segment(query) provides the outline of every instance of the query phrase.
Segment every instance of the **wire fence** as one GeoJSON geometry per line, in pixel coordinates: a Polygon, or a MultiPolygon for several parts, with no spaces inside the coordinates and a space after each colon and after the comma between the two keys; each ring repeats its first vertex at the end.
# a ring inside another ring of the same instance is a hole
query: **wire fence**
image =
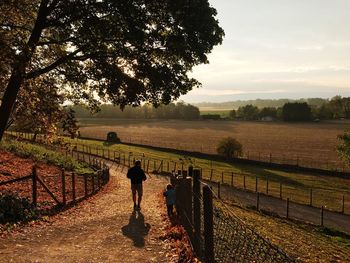
{"type": "MultiPolygon", "coordinates": [[[[326,170],[331,171],[350,172],[350,168],[340,159],[326,154],[318,154],[317,159],[311,152],[310,154],[302,153],[287,154],[283,152],[255,151],[252,150],[248,151],[243,151],[240,158],[243,159],[262,162],[272,164],[291,165],[293,166],[326,170]]],[[[216,147],[214,146],[191,142],[169,142],[169,140],[150,140],[142,138],[132,137],[124,137],[122,142],[149,146],[160,147],[182,151],[197,152],[207,154],[217,154],[216,147]]],[[[106,139],[99,136],[95,139],[106,139]]],[[[91,137],[93,140],[95,137],[91,137]]]]}
{"type": "Polygon", "coordinates": [[[193,245],[194,250],[197,256],[205,262],[280,262],[298,262],[283,251],[253,230],[242,221],[220,200],[209,186],[199,180],[200,176],[200,171],[195,170],[193,174],[193,180],[181,177],[177,178],[171,176],[171,181],[175,186],[178,198],[176,207],[180,217],[193,245]]]}
{"type": "Polygon", "coordinates": [[[218,262],[283,262],[297,262],[290,257],[283,251],[262,237],[244,224],[240,219],[236,217],[219,201],[214,207],[214,247],[215,261],[218,262]]]}
{"type": "MultiPolygon", "coordinates": [[[[332,180],[332,184],[326,185],[317,183],[320,187],[306,187],[302,179],[290,178],[287,176],[276,176],[273,172],[263,171],[264,175],[257,172],[253,174],[242,171],[233,170],[232,166],[217,166],[218,163],[205,160],[188,159],[187,157],[171,159],[159,156],[153,157],[141,152],[137,152],[118,150],[109,146],[94,146],[83,141],[71,142],[63,138],[61,143],[65,149],[66,154],[72,154],[74,151],[78,156],[83,153],[88,154],[89,159],[92,156],[105,158],[126,166],[131,166],[136,158],[141,160],[143,169],[148,173],[159,173],[164,172],[181,174],[186,172],[189,167],[201,169],[202,178],[210,182],[215,184],[219,182],[224,185],[250,192],[257,193],[262,193],[268,197],[274,197],[284,201],[288,200],[293,203],[306,205],[312,208],[324,208],[325,211],[334,211],[343,214],[349,214],[350,210],[350,190],[345,187],[347,179],[334,177],[326,180],[332,180]],[[335,187],[335,182],[342,187],[335,187]],[[213,167],[212,169],[202,167],[213,167]]],[[[30,134],[12,133],[20,138],[31,139],[30,134]]],[[[44,136],[38,136],[37,141],[48,144],[45,140],[44,136]]],[[[305,180],[310,181],[307,176],[305,180]]],[[[316,177],[312,180],[318,180],[316,177]]]]}

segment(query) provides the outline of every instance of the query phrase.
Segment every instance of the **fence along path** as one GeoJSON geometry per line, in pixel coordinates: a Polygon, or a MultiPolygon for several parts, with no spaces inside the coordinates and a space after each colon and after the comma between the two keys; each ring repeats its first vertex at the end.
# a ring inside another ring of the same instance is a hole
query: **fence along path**
{"type": "MultiPolygon", "coordinates": [[[[172,184],[181,186],[177,188],[177,210],[182,220],[182,222],[191,240],[195,252],[198,257],[204,259],[204,262],[291,262],[298,262],[247,226],[230,211],[229,207],[225,205],[210,187],[206,183],[199,181],[200,173],[200,169],[184,171],[184,165],[180,165],[182,176],[191,175],[195,172],[198,180],[192,184],[191,179],[184,181],[181,179],[177,180],[171,177],[172,184]]],[[[117,156],[123,156],[112,152],[106,151],[107,157],[101,151],[101,157],[116,161],[118,165],[122,164],[130,166],[131,160],[117,156]]],[[[153,172],[162,172],[165,161],[156,166],[158,160],[153,160],[153,172]]],[[[142,164],[148,171],[150,160],[142,159],[142,164]]],[[[94,152],[97,156],[99,151],[91,147],[87,152],[94,152]]],[[[82,156],[85,156],[83,147],[82,156]]],[[[78,151],[78,147],[73,148],[78,151]]],[[[169,171],[169,164],[167,167],[169,171]]]]}
{"type": "MultiPolygon", "coordinates": [[[[287,199],[290,201],[289,212],[289,217],[316,224],[321,224],[321,223],[348,231],[349,227],[348,220],[349,216],[343,216],[337,212],[348,215],[350,208],[350,197],[348,194],[331,192],[315,188],[311,189],[294,187],[287,184],[259,177],[255,177],[249,174],[232,172],[226,170],[212,169],[203,169],[199,167],[203,178],[215,185],[218,181],[227,188],[228,197],[232,197],[234,193],[240,193],[240,199],[243,204],[248,205],[256,205],[256,192],[264,193],[272,198],[269,198],[262,195],[261,200],[262,209],[270,210],[282,216],[286,216],[287,199]],[[251,197],[248,199],[242,197],[247,195],[251,197]],[[266,203],[264,200],[275,200],[266,203]],[[281,199],[279,202],[274,197],[281,199]],[[323,220],[320,218],[323,214],[323,220]],[[229,185],[234,187],[228,187],[229,185]]],[[[141,154],[134,154],[130,155],[130,152],[117,151],[113,151],[106,147],[93,147],[89,145],[74,143],[76,144],[67,144],[71,149],[70,153],[75,154],[79,157],[83,153],[88,153],[88,156],[101,157],[116,161],[123,165],[130,165],[136,157],[142,161],[143,168],[148,172],[156,171],[160,172],[164,171],[169,172],[187,169],[188,163],[178,160],[161,159],[151,158],[141,154]]],[[[31,138],[29,135],[25,135],[27,140],[31,138]]],[[[42,139],[39,135],[38,140],[42,139]]]]}
{"type": "Polygon", "coordinates": [[[176,206],[179,214],[193,244],[194,250],[198,256],[206,262],[277,262],[298,262],[247,226],[238,218],[234,214],[216,195],[208,185],[200,181],[200,170],[195,170],[193,174],[193,184],[191,179],[184,176],[179,178],[171,177],[171,181],[176,187],[177,194],[178,198],[176,206]]]}
{"type": "Polygon", "coordinates": [[[143,168],[148,171],[169,172],[187,169],[188,165],[192,165],[201,169],[202,177],[211,181],[224,183],[236,187],[264,192],[269,195],[286,199],[288,198],[292,201],[302,204],[307,204],[321,208],[321,206],[330,210],[345,213],[350,213],[350,193],[347,191],[338,191],[316,188],[309,188],[302,186],[297,186],[284,182],[279,181],[275,179],[269,180],[268,176],[255,176],[249,173],[233,171],[229,168],[205,169],[201,168],[201,164],[196,162],[192,164],[184,159],[180,160],[174,160],[153,158],[140,154],[135,154],[131,152],[117,151],[111,150],[107,147],[94,147],[80,143],[74,143],[69,146],[79,152],[86,153],[119,161],[122,165],[130,165],[134,159],[140,159],[143,164],[143,168]]]}
{"type": "Polygon", "coordinates": [[[109,169],[106,164],[95,159],[93,160],[95,168],[97,168],[96,173],[90,174],[85,174],[67,173],[63,168],[60,174],[48,175],[42,176],[38,174],[36,165],[32,166],[32,171],[30,175],[8,180],[0,183],[0,187],[2,186],[20,183],[26,183],[29,190],[20,193],[20,196],[30,199],[33,205],[38,206],[38,197],[41,197],[41,203],[47,203],[54,202],[56,206],[63,207],[83,200],[99,191],[109,180],[109,169]],[[55,185],[55,187],[51,189],[50,185],[55,185]]]}
{"type": "Polygon", "coordinates": [[[159,193],[165,186],[168,180],[154,175],[145,182],[144,189],[144,198],[141,213],[134,213],[132,203],[130,196],[130,181],[125,177],[126,170],[124,166],[120,166],[107,162],[110,167],[110,183],[101,191],[94,196],[74,207],[55,216],[54,220],[34,227],[27,227],[18,233],[1,238],[0,247],[0,262],[121,262],[125,263],[142,262],[176,262],[177,258],[173,256],[169,242],[160,240],[163,233],[164,223],[159,206],[159,193]]]}
{"type": "MultiPolygon", "coordinates": [[[[141,216],[131,212],[128,225],[124,225],[131,210],[129,184],[126,179],[124,173],[116,172],[116,167],[111,166],[112,175],[119,175],[120,189],[113,188],[117,185],[112,185],[113,189],[104,194],[102,192],[94,205],[87,204],[77,216],[72,212],[68,215],[63,215],[62,225],[53,225],[53,231],[48,231],[44,228],[35,230],[21,237],[14,237],[4,240],[0,249],[1,258],[13,260],[34,261],[38,259],[53,262],[62,261],[62,257],[67,262],[83,262],[95,260],[115,262],[122,258],[123,262],[147,261],[152,262],[172,262],[164,255],[167,251],[163,246],[159,246],[159,239],[154,235],[161,227],[161,220],[157,203],[157,194],[164,186],[167,180],[152,177],[146,186],[145,200],[141,216]],[[132,239],[133,246],[128,242],[125,238],[132,239]],[[146,250],[136,249],[147,245],[146,250]],[[151,237],[146,238],[152,228],[151,237]],[[119,235],[121,230],[123,236],[119,235]]],[[[245,262],[249,261],[262,262],[295,262],[292,258],[253,231],[237,218],[217,199],[213,202],[214,192],[206,185],[197,180],[193,187],[187,184],[187,188],[180,190],[177,209],[182,217],[184,225],[194,245],[196,253],[207,262],[245,262]]],[[[88,159],[90,155],[71,152],[79,158],[88,159]]],[[[198,180],[200,171],[196,170],[198,180]]]]}
{"type": "MultiPolygon", "coordinates": [[[[268,195],[287,200],[287,198],[296,203],[305,204],[314,207],[322,208],[322,206],[327,210],[339,212],[345,214],[350,212],[350,196],[348,192],[340,192],[328,191],[324,189],[300,187],[281,182],[274,180],[269,180],[268,177],[258,177],[250,174],[234,172],[227,169],[223,170],[217,169],[202,169],[197,163],[193,166],[200,168],[203,178],[213,182],[217,182],[246,190],[257,192],[263,192],[268,195]]],[[[115,160],[124,165],[129,165],[136,159],[140,159],[144,169],[148,172],[156,171],[159,172],[169,172],[186,170],[189,164],[182,160],[174,160],[150,158],[141,154],[132,154],[121,151],[113,151],[103,147],[100,148],[82,144],[72,144],[71,146],[78,152],[91,154],[115,160]]]]}
{"type": "Polygon", "coordinates": [[[287,219],[295,219],[301,221],[323,226],[328,227],[350,233],[350,215],[331,211],[321,208],[301,204],[290,201],[289,198],[283,199],[267,195],[263,193],[255,192],[220,184],[213,183],[206,181],[212,188],[215,193],[225,200],[233,200],[236,204],[254,208],[258,210],[271,212],[287,219]]]}

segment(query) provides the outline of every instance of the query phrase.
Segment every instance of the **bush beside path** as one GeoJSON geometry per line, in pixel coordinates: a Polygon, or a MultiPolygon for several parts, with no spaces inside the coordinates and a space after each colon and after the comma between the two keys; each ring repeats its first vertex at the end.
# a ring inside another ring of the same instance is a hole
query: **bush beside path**
{"type": "Polygon", "coordinates": [[[168,223],[162,218],[159,197],[159,193],[167,182],[166,178],[154,176],[146,181],[144,187],[144,198],[141,212],[134,212],[131,199],[130,184],[125,175],[126,169],[111,167],[111,181],[101,192],[74,207],[47,219],[47,222],[42,222],[30,224],[2,237],[0,244],[0,262],[174,262],[178,260],[170,240],[162,238],[168,223]]]}

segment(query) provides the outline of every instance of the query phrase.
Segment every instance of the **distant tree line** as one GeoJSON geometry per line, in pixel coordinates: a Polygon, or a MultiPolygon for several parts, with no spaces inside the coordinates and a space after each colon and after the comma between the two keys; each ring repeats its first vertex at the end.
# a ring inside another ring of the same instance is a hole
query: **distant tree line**
{"type": "Polygon", "coordinates": [[[282,107],[264,107],[260,108],[254,105],[250,104],[244,106],[240,106],[237,110],[231,110],[229,115],[230,119],[253,120],[272,120],[295,121],[329,120],[336,119],[350,119],[350,97],[336,96],[330,99],[310,99],[310,101],[315,103],[299,102],[286,102],[282,107]]]}
{"type": "Polygon", "coordinates": [[[193,120],[198,120],[200,117],[200,112],[198,108],[190,104],[187,104],[183,102],[176,103],[171,103],[167,105],[161,105],[156,108],[151,105],[146,104],[142,106],[138,107],[127,106],[123,110],[110,104],[104,104],[100,106],[100,111],[93,113],[86,107],[82,105],[70,106],[75,112],[76,118],[113,118],[136,119],[170,119],[193,120]]]}
{"type": "Polygon", "coordinates": [[[192,105],[194,105],[201,108],[202,107],[208,107],[218,109],[228,109],[232,108],[237,110],[240,106],[241,107],[248,105],[252,105],[255,106],[259,108],[263,108],[267,107],[278,108],[283,107],[284,104],[288,103],[292,103],[296,102],[301,103],[307,102],[306,103],[311,106],[314,107],[314,106],[319,107],[321,106],[328,101],[330,101],[328,99],[320,98],[304,98],[295,100],[291,99],[265,99],[245,100],[241,100],[225,102],[216,103],[208,102],[195,103],[192,105]]]}

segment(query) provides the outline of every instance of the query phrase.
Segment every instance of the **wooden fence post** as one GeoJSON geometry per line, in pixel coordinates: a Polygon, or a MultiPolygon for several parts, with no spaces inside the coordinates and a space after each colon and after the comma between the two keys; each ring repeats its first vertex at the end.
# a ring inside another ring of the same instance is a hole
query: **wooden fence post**
{"type": "Polygon", "coordinates": [[[321,221],[320,219],[321,223],[320,221],[322,227],[323,225],[324,227],[324,206],[322,206],[321,209],[321,221]]]}
{"type": "Polygon", "coordinates": [[[74,204],[76,201],[76,189],[75,178],[75,174],[73,171],[72,175],[72,179],[71,177],[72,183],[72,197],[74,204]]]}
{"type": "Polygon", "coordinates": [[[203,188],[203,196],[204,218],[204,250],[205,256],[204,254],[205,262],[210,263],[214,263],[214,238],[213,217],[213,198],[211,190],[209,186],[205,185],[203,188]]]}
{"type": "Polygon", "coordinates": [[[183,206],[185,214],[185,220],[183,220],[187,223],[185,224],[187,232],[188,233],[191,240],[193,241],[193,227],[192,229],[193,223],[193,208],[192,203],[193,199],[192,184],[192,179],[190,178],[184,178],[181,180],[181,184],[183,188],[183,192],[185,195],[183,199],[183,206]]]}
{"type": "Polygon", "coordinates": [[[88,191],[87,178],[87,176],[89,175],[85,174],[84,174],[83,178],[84,176],[84,183],[85,197],[89,196],[88,195],[88,191]]]}
{"type": "Polygon", "coordinates": [[[255,184],[255,192],[258,192],[258,177],[256,177],[255,184]]]}
{"type": "Polygon", "coordinates": [[[170,170],[170,165],[168,160],[167,162],[167,171],[169,174],[170,170]]]}
{"type": "Polygon", "coordinates": [[[66,192],[65,177],[65,173],[64,169],[62,169],[61,173],[61,177],[62,193],[62,203],[65,207],[66,203],[66,192]]]}
{"type": "Polygon", "coordinates": [[[210,176],[210,181],[212,181],[213,173],[213,169],[211,169],[210,176]]]}
{"type": "Polygon", "coordinates": [[[193,201],[194,231],[194,248],[196,255],[200,257],[201,247],[200,240],[201,242],[200,234],[201,236],[201,216],[200,191],[200,171],[198,170],[194,170],[193,175],[193,201]]]}
{"type": "Polygon", "coordinates": [[[289,219],[289,198],[287,198],[286,203],[286,218],[289,219]]]}
{"type": "Polygon", "coordinates": [[[224,172],[222,172],[221,179],[221,183],[224,183],[224,172]]]}
{"type": "Polygon", "coordinates": [[[243,179],[243,186],[245,190],[246,188],[246,177],[244,174],[243,179]]]}
{"type": "Polygon", "coordinates": [[[266,182],[266,193],[268,196],[269,192],[269,180],[267,177],[266,182]]]}
{"type": "Polygon", "coordinates": [[[218,194],[218,198],[221,199],[221,186],[220,181],[217,182],[218,194]]]}
{"type": "Polygon", "coordinates": [[[231,172],[231,186],[233,186],[233,178],[234,174],[235,173],[231,172]]]}
{"type": "Polygon", "coordinates": [[[280,183],[280,199],[282,199],[282,183],[280,183]]]}
{"type": "Polygon", "coordinates": [[[37,204],[37,169],[35,164],[32,168],[32,201],[34,206],[38,205],[37,204]]]}
{"type": "Polygon", "coordinates": [[[260,194],[261,193],[257,192],[256,201],[256,208],[258,212],[260,209],[260,194]]]}
{"type": "Polygon", "coordinates": [[[101,175],[103,170],[102,170],[98,172],[97,175],[97,188],[98,190],[101,186],[101,175]]]}
{"type": "Polygon", "coordinates": [[[309,204],[311,206],[313,206],[313,191],[311,187],[310,192],[310,196],[309,194],[310,199],[309,204]]]}
{"type": "Polygon", "coordinates": [[[91,175],[92,185],[92,193],[96,192],[95,191],[95,175],[93,174],[91,175]]]}

